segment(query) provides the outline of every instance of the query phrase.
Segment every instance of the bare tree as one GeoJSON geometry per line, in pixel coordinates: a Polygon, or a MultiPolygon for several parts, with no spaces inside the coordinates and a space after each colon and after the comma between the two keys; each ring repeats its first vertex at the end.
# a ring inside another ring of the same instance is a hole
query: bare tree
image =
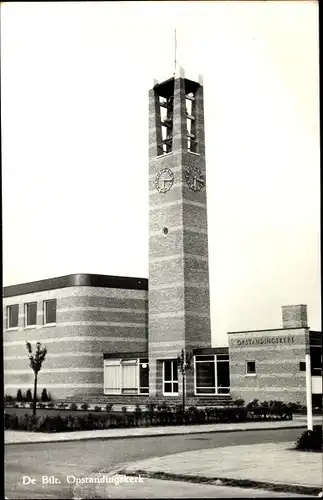
{"type": "Polygon", "coordinates": [[[34,372],[34,385],[33,408],[33,414],[35,417],[36,413],[37,389],[37,380],[38,374],[42,367],[42,364],[45,359],[47,352],[47,347],[41,347],[41,343],[37,341],[35,354],[32,353],[32,349],[31,345],[27,340],[26,345],[29,355],[29,364],[34,372]]]}
{"type": "Polygon", "coordinates": [[[186,375],[187,371],[191,368],[191,364],[193,356],[192,353],[185,352],[182,348],[181,353],[181,354],[177,359],[179,365],[179,369],[182,374],[182,388],[183,392],[182,395],[183,413],[185,410],[185,395],[186,389],[185,385],[186,379],[186,375]]]}

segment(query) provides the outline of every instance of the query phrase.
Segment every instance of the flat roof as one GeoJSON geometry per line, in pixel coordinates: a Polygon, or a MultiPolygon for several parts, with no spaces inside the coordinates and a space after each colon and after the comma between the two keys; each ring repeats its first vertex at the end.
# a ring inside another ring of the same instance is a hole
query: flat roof
{"type": "Polygon", "coordinates": [[[3,288],[3,297],[9,297],[32,293],[63,288],[81,286],[98,287],[124,289],[148,290],[148,279],[144,278],[126,277],[91,274],[73,274],[69,275],[20,284],[8,286],[3,288]]]}
{"type": "MultiPolygon", "coordinates": [[[[174,89],[175,79],[176,78],[172,77],[165,81],[158,83],[153,87],[156,93],[160,96],[167,98],[174,95],[174,89]]],[[[185,90],[186,94],[190,94],[188,93],[195,92],[201,85],[197,82],[195,82],[186,78],[180,78],[185,81],[185,90]]]]}
{"type": "Polygon", "coordinates": [[[231,331],[226,333],[229,334],[233,334],[252,333],[273,332],[276,331],[297,330],[302,329],[307,329],[311,332],[310,333],[312,332],[309,327],[291,327],[285,328],[287,327],[283,328],[265,329],[250,330],[236,331],[231,331]]]}

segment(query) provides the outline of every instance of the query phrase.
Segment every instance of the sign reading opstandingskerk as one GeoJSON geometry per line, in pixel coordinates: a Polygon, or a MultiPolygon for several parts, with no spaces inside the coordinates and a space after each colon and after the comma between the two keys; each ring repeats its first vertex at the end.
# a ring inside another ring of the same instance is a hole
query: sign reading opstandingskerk
{"type": "Polygon", "coordinates": [[[282,337],[269,337],[242,339],[238,339],[236,342],[237,345],[241,347],[244,346],[258,345],[267,344],[293,344],[294,342],[294,337],[289,336],[286,336],[282,337]]]}

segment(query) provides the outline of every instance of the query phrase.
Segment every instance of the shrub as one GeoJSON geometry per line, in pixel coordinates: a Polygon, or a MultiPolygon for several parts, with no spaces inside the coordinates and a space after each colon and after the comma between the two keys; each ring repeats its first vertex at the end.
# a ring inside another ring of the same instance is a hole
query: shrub
{"type": "Polygon", "coordinates": [[[47,402],[49,401],[47,391],[45,387],[42,391],[41,396],[41,401],[43,402],[47,402]]]}
{"type": "Polygon", "coordinates": [[[76,403],[74,402],[72,402],[69,407],[70,410],[72,411],[76,411],[78,408],[76,403]]]}
{"type": "Polygon", "coordinates": [[[259,401],[258,399],[254,399],[254,400],[250,402],[247,404],[247,408],[250,409],[257,408],[259,405],[259,401]]]}
{"type": "Polygon", "coordinates": [[[27,402],[31,402],[33,399],[31,389],[28,389],[25,396],[25,399],[27,402]]]}
{"type": "Polygon", "coordinates": [[[245,401],[242,399],[237,399],[233,401],[233,405],[239,407],[243,407],[245,405],[245,401]]]}
{"type": "Polygon", "coordinates": [[[5,413],[4,416],[4,428],[6,429],[10,429],[15,430],[19,428],[18,422],[18,418],[15,414],[11,414],[5,413]]]}
{"type": "Polygon", "coordinates": [[[147,414],[148,419],[145,421],[151,425],[153,425],[155,420],[155,409],[156,405],[153,403],[148,403],[144,406],[146,406],[147,414]]]}
{"type": "Polygon", "coordinates": [[[170,410],[170,409],[167,403],[165,402],[166,401],[162,402],[162,404],[157,406],[157,410],[161,412],[171,411],[170,410]]]}
{"type": "Polygon", "coordinates": [[[312,430],[308,430],[302,433],[298,439],[296,445],[296,449],[300,450],[309,451],[322,451],[322,425],[314,425],[312,430]]]}
{"type": "Polygon", "coordinates": [[[301,407],[300,403],[297,403],[291,402],[287,404],[287,407],[293,412],[297,412],[300,408],[301,407]]]}
{"type": "Polygon", "coordinates": [[[85,402],[83,403],[82,404],[80,408],[82,409],[80,410],[87,411],[89,407],[89,404],[85,402]]]}
{"type": "Polygon", "coordinates": [[[10,395],[5,395],[5,402],[7,405],[8,406],[12,406],[14,402],[14,398],[10,395]]]}
{"type": "Polygon", "coordinates": [[[18,402],[22,402],[23,401],[23,397],[21,389],[18,389],[16,397],[16,401],[18,402]]]}
{"type": "Polygon", "coordinates": [[[95,406],[94,409],[95,412],[100,412],[101,411],[101,407],[99,406],[95,406]]]}
{"type": "Polygon", "coordinates": [[[113,408],[113,404],[109,403],[107,404],[106,405],[105,410],[110,413],[111,412],[113,408]]]}

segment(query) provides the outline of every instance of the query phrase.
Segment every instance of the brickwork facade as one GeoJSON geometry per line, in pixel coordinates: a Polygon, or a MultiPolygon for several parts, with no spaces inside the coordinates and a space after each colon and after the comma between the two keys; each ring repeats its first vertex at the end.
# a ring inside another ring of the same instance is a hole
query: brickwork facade
{"type": "Polygon", "coordinates": [[[147,290],[126,289],[103,287],[76,286],[7,297],[4,298],[4,379],[5,393],[15,396],[18,389],[25,391],[33,386],[33,373],[29,367],[26,346],[27,339],[34,347],[38,341],[47,346],[48,354],[38,377],[39,394],[45,387],[55,399],[80,394],[86,395],[103,394],[103,354],[111,352],[147,351],[148,347],[147,317],[148,311],[147,290]],[[44,325],[43,301],[56,298],[56,325],[44,325]],[[25,304],[37,301],[37,325],[25,327],[25,304]],[[7,307],[19,304],[19,321],[18,328],[8,329],[7,307]]]}
{"type": "Polygon", "coordinates": [[[286,402],[299,402],[306,405],[305,380],[305,371],[301,369],[300,363],[305,361],[308,342],[308,328],[303,328],[284,329],[229,333],[230,390],[233,399],[241,398],[248,402],[257,399],[261,401],[280,400],[286,402]],[[247,363],[255,362],[254,373],[248,373],[247,363]]]}
{"type": "MultiPolygon", "coordinates": [[[[159,396],[163,394],[163,386],[162,359],[176,359],[182,349],[191,350],[196,347],[209,347],[211,343],[209,285],[206,193],[205,182],[206,178],[204,132],[203,86],[197,83],[188,81],[182,75],[154,87],[149,94],[149,339],[150,391],[152,396],[159,396]],[[173,112],[172,151],[165,154],[160,154],[160,145],[163,139],[161,131],[162,123],[160,100],[165,96],[173,100],[173,112]],[[188,146],[186,97],[189,87],[195,91],[191,114],[195,117],[194,123],[198,152],[193,153],[188,146]],[[198,167],[204,178],[203,189],[191,189],[187,182],[187,171],[189,167],[198,167]],[[156,186],[156,176],[165,169],[170,169],[173,175],[173,183],[170,189],[160,193],[156,186]]],[[[188,375],[187,395],[192,396],[193,382],[188,375]]],[[[181,392],[181,377],[179,377],[179,392],[181,392]]]]}

